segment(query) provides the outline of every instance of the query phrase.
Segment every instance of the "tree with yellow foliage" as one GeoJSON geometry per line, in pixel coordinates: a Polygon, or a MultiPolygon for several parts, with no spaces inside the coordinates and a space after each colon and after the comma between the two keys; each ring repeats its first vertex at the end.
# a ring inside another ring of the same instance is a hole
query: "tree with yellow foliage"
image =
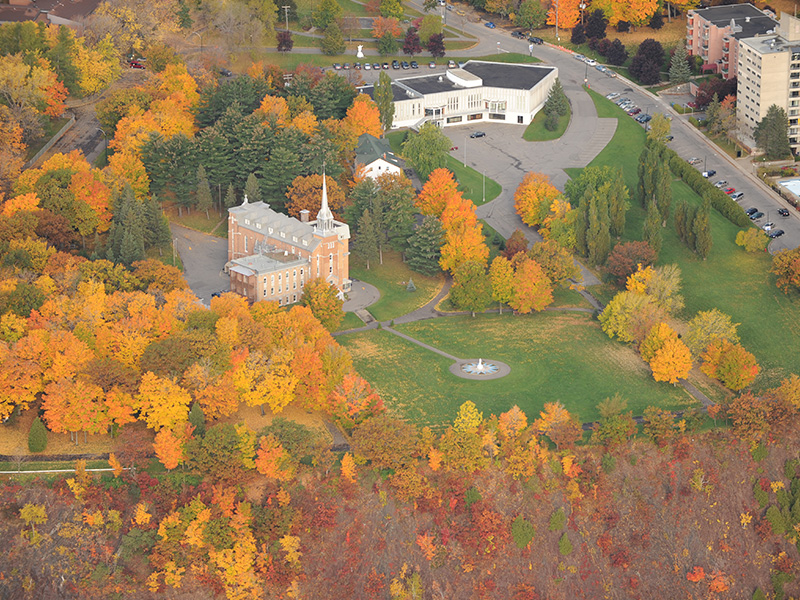
{"type": "Polygon", "coordinates": [[[180,424],[187,420],[191,398],[190,394],[172,379],[160,377],[151,372],[145,372],[142,378],[136,399],[142,418],[149,427],[158,431],[165,427],[173,430],[180,424]]]}
{"type": "MultiPolygon", "coordinates": [[[[299,218],[300,211],[304,209],[309,210],[312,219],[315,218],[320,209],[321,205],[323,177],[318,174],[298,176],[293,180],[286,193],[287,200],[286,208],[289,215],[299,218]]],[[[326,184],[329,209],[337,216],[341,215],[345,202],[345,194],[337,182],[332,177],[326,177],[326,184]]]]}
{"type": "Polygon", "coordinates": [[[542,225],[549,214],[555,200],[561,197],[561,192],[551,184],[547,175],[532,172],[526,174],[514,194],[515,206],[516,211],[526,225],[533,226],[542,225]]]}

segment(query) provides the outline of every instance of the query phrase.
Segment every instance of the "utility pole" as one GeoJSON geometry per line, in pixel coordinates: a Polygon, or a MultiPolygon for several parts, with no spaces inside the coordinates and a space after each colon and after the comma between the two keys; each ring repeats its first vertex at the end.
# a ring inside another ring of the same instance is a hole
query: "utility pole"
{"type": "Polygon", "coordinates": [[[285,13],[285,18],[286,28],[287,32],[289,30],[288,25],[288,10],[292,7],[288,5],[283,5],[282,8],[284,9],[285,13]]]}
{"type": "Polygon", "coordinates": [[[560,41],[559,28],[559,0],[555,0],[556,14],[556,20],[555,24],[557,41],[561,42],[560,41]]]}

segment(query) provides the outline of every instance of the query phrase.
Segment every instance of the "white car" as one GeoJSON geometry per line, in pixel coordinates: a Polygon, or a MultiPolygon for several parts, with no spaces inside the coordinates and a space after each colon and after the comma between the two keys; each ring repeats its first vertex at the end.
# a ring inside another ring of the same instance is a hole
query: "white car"
{"type": "Polygon", "coordinates": [[[620,93],[616,92],[612,92],[607,95],[606,96],[607,99],[612,100],[618,97],[619,97],[620,93]]]}
{"type": "Polygon", "coordinates": [[[763,230],[768,232],[772,230],[773,229],[775,225],[774,222],[766,222],[762,227],[763,230]]]}
{"type": "Polygon", "coordinates": [[[363,67],[364,70],[371,70],[372,68],[370,63],[365,63],[363,67]]]}
{"type": "Polygon", "coordinates": [[[580,54],[576,54],[575,53],[574,58],[581,61],[584,61],[586,57],[584,55],[580,54]]]}
{"type": "Polygon", "coordinates": [[[588,58],[585,61],[585,63],[589,66],[593,67],[597,65],[597,64],[596,60],[588,58]]]}
{"type": "Polygon", "coordinates": [[[720,188],[726,187],[728,183],[726,180],[720,180],[714,183],[714,185],[715,187],[720,188]]]}

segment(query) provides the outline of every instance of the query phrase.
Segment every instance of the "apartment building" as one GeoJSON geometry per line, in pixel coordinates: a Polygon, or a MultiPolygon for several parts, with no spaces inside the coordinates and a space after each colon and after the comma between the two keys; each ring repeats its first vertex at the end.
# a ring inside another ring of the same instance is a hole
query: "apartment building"
{"type": "Polygon", "coordinates": [[[686,48],[689,55],[702,57],[703,61],[703,70],[710,72],[719,73],[726,79],[737,77],[738,63],[739,40],[773,32],[778,26],[778,22],[770,11],[761,11],[751,4],[736,4],[715,6],[703,9],[688,10],[686,20],[686,48]]]}
{"type": "Polygon", "coordinates": [[[800,115],[800,19],[784,12],[781,16],[777,32],[739,40],[737,100],[737,125],[741,134],[752,139],[756,127],[773,104],[783,108],[788,116],[789,139],[792,151],[796,153],[800,144],[800,126],[798,122],[800,115]]]}

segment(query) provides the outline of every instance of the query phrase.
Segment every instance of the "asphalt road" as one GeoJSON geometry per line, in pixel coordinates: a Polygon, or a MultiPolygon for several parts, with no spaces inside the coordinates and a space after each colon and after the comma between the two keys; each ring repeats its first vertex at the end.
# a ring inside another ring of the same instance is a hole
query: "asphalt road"
{"type": "Polygon", "coordinates": [[[174,243],[184,266],[184,276],[191,290],[206,306],[210,305],[211,293],[229,290],[229,276],[223,273],[224,266],[227,261],[227,239],[214,236],[172,224],[171,229],[174,243]]]}

